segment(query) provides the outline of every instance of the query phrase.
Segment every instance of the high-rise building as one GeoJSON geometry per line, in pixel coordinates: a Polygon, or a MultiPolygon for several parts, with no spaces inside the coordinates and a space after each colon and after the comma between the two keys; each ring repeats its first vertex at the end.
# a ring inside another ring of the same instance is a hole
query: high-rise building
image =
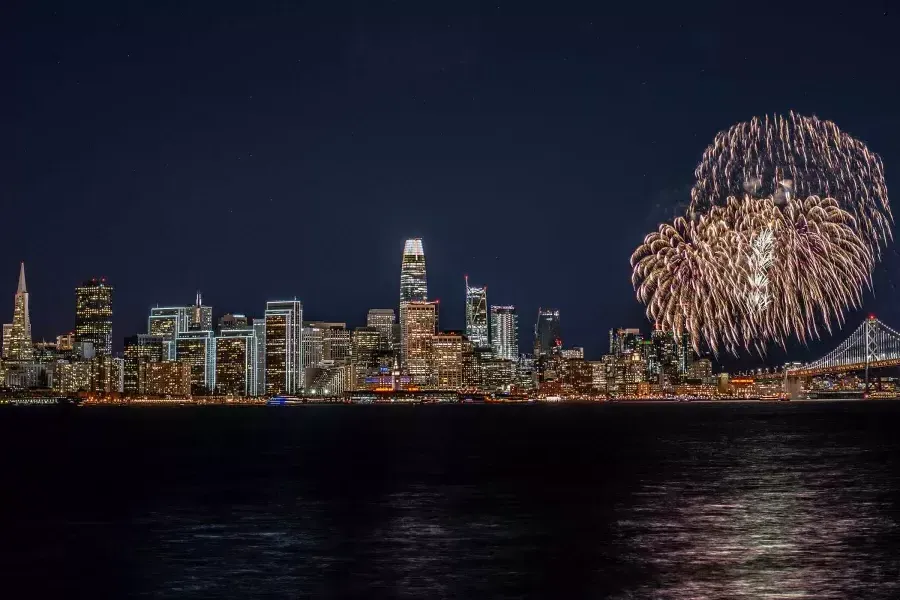
{"type": "Polygon", "coordinates": [[[491,340],[494,356],[501,359],[517,361],[519,355],[518,344],[518,318],[515,306],[496,306],[491,306],[491,340]]]}
{"type": "Polygon", "coordinates": [[[573,347],[571,348],[565,348],[560,351],[560,356],[564,359],[571,359],[584,360],[584,347],[573,347]]]}
{"type": "Polygon", "coordinates": [[[346,323],[334,322],[308,321],[304,323],[304,339],[307,333],[313,338],[309,345],[303,348],[308,348],[316,355],[309,359],[304,357],[305,367],[315,367],[322,366],[322,362],[344,361],[350,355],[350,333],[346,327],[346,323]]]}
{"type": "Polygon", "coordinates": [[[357,390],[366,389],[366,378],[372,375],[376,375],[378,370],[378,358],[383,340],[380,331],[375,327],[358,327],[353,330],[351,348],[351,366],[350,383],[351,389],[357,390]]]}
{"type": "Polygon", "coordinates": [[[249,328],[249,323],[248,319],[245,315],[228,313],[219,318],[218,323],[217,331],[232,330],[245,329],[249,328]]]}
{"type": "Polygon", "coordinates": [[[431,385],[433,372],[431,368],[432,350],[432,339],[436,329],[438,317],[438,302],[416,301],[406,302],[402,333],[403,363],[404,367],[414,383],[423,387],[431,385]]]}
{"type": "Polygon", "coordinates": [[[146,394],[146,382],[141,379],[142,372],[141,365],[150,362],[159,362],[168,358],[168,342],[164,337],[145,334],[139,334],[125,339],[124,358],[123,391],[127,394],[146,394]]]}
{"type": "Polygon", "coordinates": [[[251,329],[238,329],[234,330],[223,330],[215,340],[216,392],[222,394],[232,394],[242,396],[255,396],[257,392],[257,340],[255,331],[251,329]]]}
{"type": "Polygon", "coordinates": [[[112,305],[113,289],[103,278],[86,281],[76,289],[76,320],[75,333],[76,343],[92,343],[95,356],[110,356],[112,352],[112,305]]]}
{"type": "Polygon", "coordinates": [[[486,287],[476,287],[470,286],[466,275],[465,279],[466,289],[465,314],[465,334],[473,345],[477,347],[489,347],[488,305],[486,295],[486,287]]]}
{"type": "Polygon", "coordinates": [[[406,240],[402,257],[401,274],[400,305],[406,302],[422,302],[427,301],[427,285],[425,255],[421,238],[406,240]]]}
{"type": "Polygon", "coordinates": [[[694,357],[693,347],[691,337],[689,333],[685,332],[679,336],[675,336],[677,343],[677,349],[678,371],[680,376],[684,377],[690,372],[694,357]]]}
{"type": "Polygon", "coordinates": [[[256,336],[257,344],[257,358],[256,362],[257,368],[256,383],[257,385],[256,396],[265,396],[266,392],[266,380],[265,376],[266,366],[266,339],[265,318],[254,318],[252,321],[252,327],[256,336]]]}
{"type": "Polygon", "coordinates": [[[167,360],[159,362],[142,363],[140,377],[145,383],[144,394],[158,396],[168,396],[183,397],[191,394],[191,366],[186,362],[174,360],[167,360]]]}
{"type": "Polygon", "coordinates": [[[216,358],[214,333],[210,331],[191,330],[180,334],[175,340],[176,360],[189,364],[191,373],[191,393],[197,395],[207,395],[214,392],[216,383],[216,369],[215,364],[216,358]]]}
{"type": "Polygon", "coordinates": [[[379,334],[379,350],[393,350],[393,328],[396,321],[395,311],[392,309],[369,309],[367,316],[367,326],[376,329],[379,334]]]}
{"type": "Polygon", "coordinates": [[[465,338],[461,332],[448,331],[435,334],[432,340],[432,349],[433,381],[436,389],[447,390],[458,390],[464,387],[464,353],[467,346],[465,338]]]}
{"type": "Polygon", "coordinates": [[[73,331],[68,333],[57,336],[56,340],[57,350],[61,352],[71,352],[74,348],[75,340],[75,336],[73,331]]]}
{"type": "Polygon", "coordinates": [[[202,294],[198,291],[196,295],[195,304],[190,307],[190,329],[202,331],[213,331],[212,306],[202,305],[202,294]]]}
{"type": "Polygon", "coordinates": [[[148,334],[162,337],[167,341],[168,355],[168,360],[174,360],[175,354],[175,340],[178,335],[190,329],[191,317],[190,307],[156,307],[151,309],[148,321],[148,334]]]}
{"type": "Polygon", "coordinates": [[[324,359],[324,341],[325,333],[322,328],[310,325],[304,323],[302,334],[302,344],[303,368],[321,367],[324,359]]]}
{"type": "Polygon", "coordinates": [[[610,353],[617,356],[639,352],[643,337],[639,329],[635,328],[619,328],[610,331],[610,353]]]}
{"type": "Polygon", "coordinates": [[[33,356],[33,350],[29,306],[29,295],[26,286],[24,262],[20,264],[20,270],[17,291],[15,295],[13,318],[12,323],[4,326],[3,331],[3,357],[7,360],[11,361],[26,362],[31,360],[33,356]]]}
{"type": "Polygon", "coordinates": [[[296,300],[291,301],[268,301],[265,314],[266,356],[266,394],[272,395],[283,394],[296,394],[302,391],[304,383],[302,345],[302,303],[296,300]]]}
{"type": "Polygon", "coordinates": [[[561,338],[560,315],[559,310],[553,309],[547,309],[539,308],[537,320],[535,327],[535,358],[542,356],[549,356],[555,348],[560,347],[562,343],[561,338]]]}

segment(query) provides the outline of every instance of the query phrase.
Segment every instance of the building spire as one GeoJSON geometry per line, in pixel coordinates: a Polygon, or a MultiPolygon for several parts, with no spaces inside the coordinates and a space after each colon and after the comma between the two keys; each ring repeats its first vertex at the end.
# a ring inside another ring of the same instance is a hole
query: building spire
{"type": "Polygon", "coordinates": [[[198,289],[196,296],[196,306],[202,306],[202,295],[200,291],[198,289]]]}
{"type": "Polygon", "coordinates": [[[27,293],[26,284],[25,273],[24,262],[20,262],[20,273],[18,283],[17,293],[27,293]]]}

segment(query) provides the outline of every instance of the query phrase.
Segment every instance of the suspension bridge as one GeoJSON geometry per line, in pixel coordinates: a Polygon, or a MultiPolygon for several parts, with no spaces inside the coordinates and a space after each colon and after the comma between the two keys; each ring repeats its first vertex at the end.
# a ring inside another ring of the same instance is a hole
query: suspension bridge
{"type": "Polygon", "coordinates": [[[866,389],[868,389],[870,369],[896,366],[900,366],[900,334],[880,321],[875,316],[870,316],[842,343],[832,351],[818,360],[787,370],[786,377],[797,378],[844,372],[865,371],[866,389]]]}

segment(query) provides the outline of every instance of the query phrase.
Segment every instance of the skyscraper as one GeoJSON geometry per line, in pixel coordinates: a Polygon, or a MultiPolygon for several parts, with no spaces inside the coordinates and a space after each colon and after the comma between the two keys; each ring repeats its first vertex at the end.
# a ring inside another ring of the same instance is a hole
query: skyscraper
{"type": "Polygon", "coordinates": [[[12,323],[4,326],[3,331],[4,337],[3,341],[4,359],[12,361],[30,361],[33,357],[33,350],[29,306],[29,296],[26,286],[24,262],[20,264],[20,271],[17,290],[14,302],[14,310],[12,323]]]}
{"type": "Polygon", "coordinates": [[[257,344],[257,357],[256,364],[257,368],[256,383],[257,387],[256,396],[264,396],[266,393],[266,377],[265,373],[266,369],[266,339],[265,318],[254,318],[252,321],[252,327],[256,336],[257,344]]]}
{"type": "Polygon", "coordinates": [[[351,349],[351,370],[350,381],[351,389],[359,390],[366,388],[366,378],[371,374],[375,374],[378,366],[377,361],[378,353],[382,343],[381,334],[376,327],[358,327],[353,330],[351,349]]]}
{"type": "Polygon", "coordinates": [[[191,380],[191,394],[210,394],[214,392],[216,384],[216,353],[214,332],[196,330],[181,333],[176,339],[176,360],[190,364],[191,380]]]}
{"type": "Polygon", "coordinates": [[[491,306],[492,347],[496,358],[517,361],[519,352],[518,345],[518,318],[515,306],[491,306]]]}
{"type": "Polygon", "coordinates": [[[465,277],[466,290],[465,313],[465,334],[475,347],[489,347],[488,306],[486,296],[486,287],[475,287],[469,286],[468,277],[465,277]]]}
{"type": "Polygon", "coordinates": [[[389,351],[393,349],[393,327],[396,320],[394,309],[369,309],[367,316],[367,326],[376,329],[379,334],[379,350],[389,351]]]}
{"type": "Polygon", "coordinates": [[[432,347],[433,382],[436,389],[449,390],[460,390],[464,384],[464,354],[467,344],[461,332],[441,332],[433,336],[432,347]]]}
{"type": "Polygon", "coordinates": [[[166,341],[168,359],[174,360],[175,354],[175,340],[178,334],[190,330],[191,316],[189,307],[179,306],[181,307],[153,307],[148,318],[148,334],[163,337],[166,341]]]}
{"type": "Polygon", "coordinates": [[[405,304],[405,316],[402,335],[403,345],[403,363],[408,374],[412,378],[413,382],[421,386],[428,386],[432,384],[432,339],[436,331],[438,306],[437,302],[417,301],[412,301],[405,304]]]}
{"type": "Polygon", "coordinates": [[[168,342],[164,337],[145,334],[139,334],[125,339],[124,354],[124,367],[123,390],[126,394],[147,394],[146,382],[141,375],[146,371],[141,367],[147,363],[168,360],[168,342]]]}
{"type": "Polygon", "coordinates": [[[109,356],[112,352],[112,301],[113,289],[103,278],[86,281],[76,289],[76,321],[75,332],[76,344],[91,343],[96,356],[109,356]]]}
{"type": "Polygon", "coordinates": [[[550,355],[555,347],[561,346],[560,319],[560,314],[559,310],[553,309],[545,309],[541,308],[538,312],[538,316],[535,328],[535,353],[536,357],[550,355]]]}
{"type": "Polygon", "coordinates": [[[195,304],[190,309],[190,329],[204,331],[213,331],[212,306],[202,305],[202,294],[198,291],[196,295],[195,304]]]}
{"type": "Polygon", "coordinates": [[[634,353],[639,351],[643,337],[639,329],[635,328],[619,328],[610,331],[610,353],[617,356],[634,353]]]}
{"type": "Polygon", "coordinates": [[[422,239],[417,238],[406,240],[402,258],[401,275],[400,304],[413,301],[420,302],[427,301],[427,283],[425,258],[422,239]]]}
{"type": "Polygon", "coordinates": [[[303,314],[301,301],[268,301],[265,314],[266,356],[266,393],[271,395],[284,394],[296,394],[302,391],[304,383],[303,376],[302,335],[303,314]]]}
{"type": "Polygon", "coordinates": [[[246,329],[249,328],[249,323],[248,319],[245,315],[228,313],[219,318],[217,327],[218,331],[242,329],[246,329]]]}
{"type": "Polygon", "coordinates": [[[222,330],[215,340],[216,392],[223,394],[233,394],[241,396],[255,396],[257,391],[256,377],[257,373],[257,339],[254,329],[237,329],[235,330],[222,330]]]}

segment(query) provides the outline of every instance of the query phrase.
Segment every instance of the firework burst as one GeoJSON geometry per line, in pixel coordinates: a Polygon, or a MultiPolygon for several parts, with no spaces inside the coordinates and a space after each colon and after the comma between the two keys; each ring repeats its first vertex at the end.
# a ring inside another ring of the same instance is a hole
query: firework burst
{"type": "Polygon", "coordinates": [[[691,334],[696,349],[724,350],[737,354],[743,349],[764,353],[769,342],[784,344],[792,336],[804,341],[843,323],[845,310],[861,305],[864,288],[871,286],[871,272],[890,237],[892,221],[880,159],[858,141],[841,132],[833,123],[791,114],[788,118],[778,117],[751,120],[719,134],[703,156],[687,214],[649,234],[631,257],[633,283],[639,299],[647,305],[647,316],[665,328],[691,334]]]}

